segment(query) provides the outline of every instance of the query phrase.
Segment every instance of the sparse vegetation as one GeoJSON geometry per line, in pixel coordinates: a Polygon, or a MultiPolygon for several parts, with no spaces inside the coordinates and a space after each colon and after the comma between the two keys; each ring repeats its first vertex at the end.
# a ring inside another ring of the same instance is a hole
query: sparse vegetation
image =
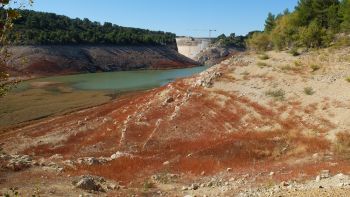
{"type": "Polygon", "coordinates": [[[346,81],[350,83],[350,77],[349,75],[346,79],[346,81]]]}
{"type": "Polygon", "coordinates": [[[337,142],[334,144],[334,148],[337,153],[347,158],[348,159],[350,159],[350,133],[348,132],[341,132],[336,135],[337,142]]]}
{"type": "Polygon", "coordinates": [[[307,95],[313,95],[315,92],[312,87],[305,87],[304,89],[304,93],[307,95]]]}
{"type": "Polygon", "coordinates": [[[263,54],[258,57],[260,60],[266,60],[270,58],[267,54],[263,54]]]}
{"type": "Polygon", "coordinates": [[[284,71],[288,71],[294,69],[289,65],[285,65],[280,68],[284,71]]]}
{"type": "Polygon", "coordinates": [[[151,181],[146,180],[143,185],[144,190],[148,190],[149,189],[154,188],[154,183],[150,182],[151,181]]]}
{"type": "Polygon", "coordinates": [[[281,89],[277,89],[279,90],[270,90],[265,93],[266,95],[272,97],[277,100],[284,100],[285,98],[285,91],[281,89]]]}
{"type": "Polygon", "coordinates": [[[343,47],[350,46],[350,37],[348,36],[341,35],[343,36],[339,36],[336,40],[333,45],[333,47],[338,48],[343,47]]]}
{"type": "Polygon", "coordinates": [[[267,63],[263,62],[257,62],[257,65],[261,68],[265,67],[269,67],[269,65],[267,63]]]}
{"type": "Polygon", "coordinates": [[[295,61],[294,64],[296,67],[301,67],[302,65],[303,64],[299,61],[295,61]]]}
{"type": "Polygon", "coordinates": [[[241,73],[239,74],[241,75],[249,75],[249,72],[245,71],[241,73]]]}
{"type": "Polygon", "coordinates": [[[299,53],[297,48],[292,48],[290,51],[290,53],[294,56],[298,56],[301,54],[299,53]]]}
{"type": "Polygon", "coordinates": [[[321,67],[320,66],[316,64],[311,64],[313,65],[310,65],[311,70],[312,68],[312,72],[314,72],[320,69],[321,67]]]}

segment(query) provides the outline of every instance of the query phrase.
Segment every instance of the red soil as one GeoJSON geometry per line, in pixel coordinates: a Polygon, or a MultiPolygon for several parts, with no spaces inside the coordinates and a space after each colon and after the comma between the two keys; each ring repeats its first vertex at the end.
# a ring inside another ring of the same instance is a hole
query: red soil
{"type": "MultiPolygon", "coordinates": [[[[65,173],[73,175],[93,174],[120,181],[127,182],[144,178],[159,172],[185,173],[189,176],[199,176],[204,170],[206,174],[214,174],[231,168],[238,173],[242,173],[253,170],[257,172],[268,172],[279,167],[291,172],[284,175],[280,174],[277,179],[296,177],[301,173],[312,175],[321,169],[329,166],[328,162],[310,163],[305,163],[302,170],[291,162],[298,158],[306,158],[315,153],[324,153],[330,150],[330,143],[322,137],[316,137],[304,136],[302,131],[306,129],[317,129],[324,132],[332,128],[331,124],[323,119],[309,124],[302,120],[295,111],[307,110],[311,114],[317,106],[313,104],[302,110],[299,102],[292,102],[266,107],[245,97],[239,97],[232,93],[219,91],[213,92],[200,87],[195,88],[191,87],[188,79],[177,81],[167,86],[101,106],[46,120],[30,126],[8,132],[2,135],[0,142],[5,143],[4,147],[9,151],[18,151],[38,157],[49,157],[54,154],[61,154],[67,159],[74,159],[87,156],[109,156],[117,151],[128,152],[134,157],[123,157],[105,164],[89,166],[80,165],[75,169],[70,169],[65,173]],[[38,139],[54,138],[56,133],[62,133],[67,138],[54,143],[49,140],[39,144],[33,140],[38,139]],[[8,142],[21,144],[27,142],[28,144],[21,149],[8,142]],[[223,105],[216,101],[223,96],[227,99],[223,105]],[[263,126],[272,126],[269,131],[259,131],[263,126]],[[283,112],[288,112],[288,118],[281,118],[283,112]],[[166,165],[162,165],[166,161],[170,162],[166,165]]],[[[347,162],[340,162],[334,171],[350,168],[347,162]]]]}

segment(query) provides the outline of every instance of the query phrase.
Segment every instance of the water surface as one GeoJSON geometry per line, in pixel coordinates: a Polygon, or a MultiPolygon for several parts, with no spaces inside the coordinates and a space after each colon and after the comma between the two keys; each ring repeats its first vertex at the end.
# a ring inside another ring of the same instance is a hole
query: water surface
{"type": "Polygon", "coordinates": [[[187,77],[205,70],[208,67],[197,67],[181,69],[165,70],[149,70],[129,71],[115,72],[95,73],[79,74],[63,76],[41,78],[25,81],[21,83],[5,97],[0,100],[0,129],[28,121],[38,119],[57,114],[67,113],[72,111],[105,103],[116,98],[122,94],[133,92],[141,90],[146,90],[164,85],[178,78],[187,77]]]}

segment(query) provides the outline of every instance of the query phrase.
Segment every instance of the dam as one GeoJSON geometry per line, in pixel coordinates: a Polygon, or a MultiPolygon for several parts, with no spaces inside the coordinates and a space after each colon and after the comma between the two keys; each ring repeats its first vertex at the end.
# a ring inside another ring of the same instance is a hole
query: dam
{"type": "Polygon", "coordinates": [[[202,51],[209,47],[210,43],[212,42],[213,38],[203,38],[183,37],[177,37],[176,40],[178,51],[181,54],[191,59],[195,60],[195,57],[202,51]]]}

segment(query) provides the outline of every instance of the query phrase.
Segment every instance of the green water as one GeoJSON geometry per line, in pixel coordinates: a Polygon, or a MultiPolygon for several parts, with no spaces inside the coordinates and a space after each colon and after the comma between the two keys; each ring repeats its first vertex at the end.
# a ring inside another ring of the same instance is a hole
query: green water
{"type": "Polygon", "coordinates": [[[112,72],[96,73],[80,74],[64,76],[53,77],[43,78],[26,81],[22,83],[18,86],[17,91],[21,91],[30,88],[30,84],[34,82],[55,82],[67,85],[75,89],[80,90],[114,90],[123,92],[128,91],[143,90],[147,89],[161,86],[166,84],[178,78],[187,77],[200,72],[206,69],[208,67],[203,66],[197,67],[181,69],[163,70],[148,70],[134,71],[112,72]]]}
{"type": "Polygon", "coordinates": [[[164,85],[178,78],[187,77],[200,72],[208,67],[197,67],[184,69],[162,70],[151,70],[131,71],[100,73],[79,74],[73,75],[43,78],[25,81],[21,83],[6,96],[0,99],[0,129],[26,122],[43,118],[54,115],[68,113],[77,110],[106,103],[113,99],[117,99],[125,94],[141,90],[146,90],[164,85]]]}

